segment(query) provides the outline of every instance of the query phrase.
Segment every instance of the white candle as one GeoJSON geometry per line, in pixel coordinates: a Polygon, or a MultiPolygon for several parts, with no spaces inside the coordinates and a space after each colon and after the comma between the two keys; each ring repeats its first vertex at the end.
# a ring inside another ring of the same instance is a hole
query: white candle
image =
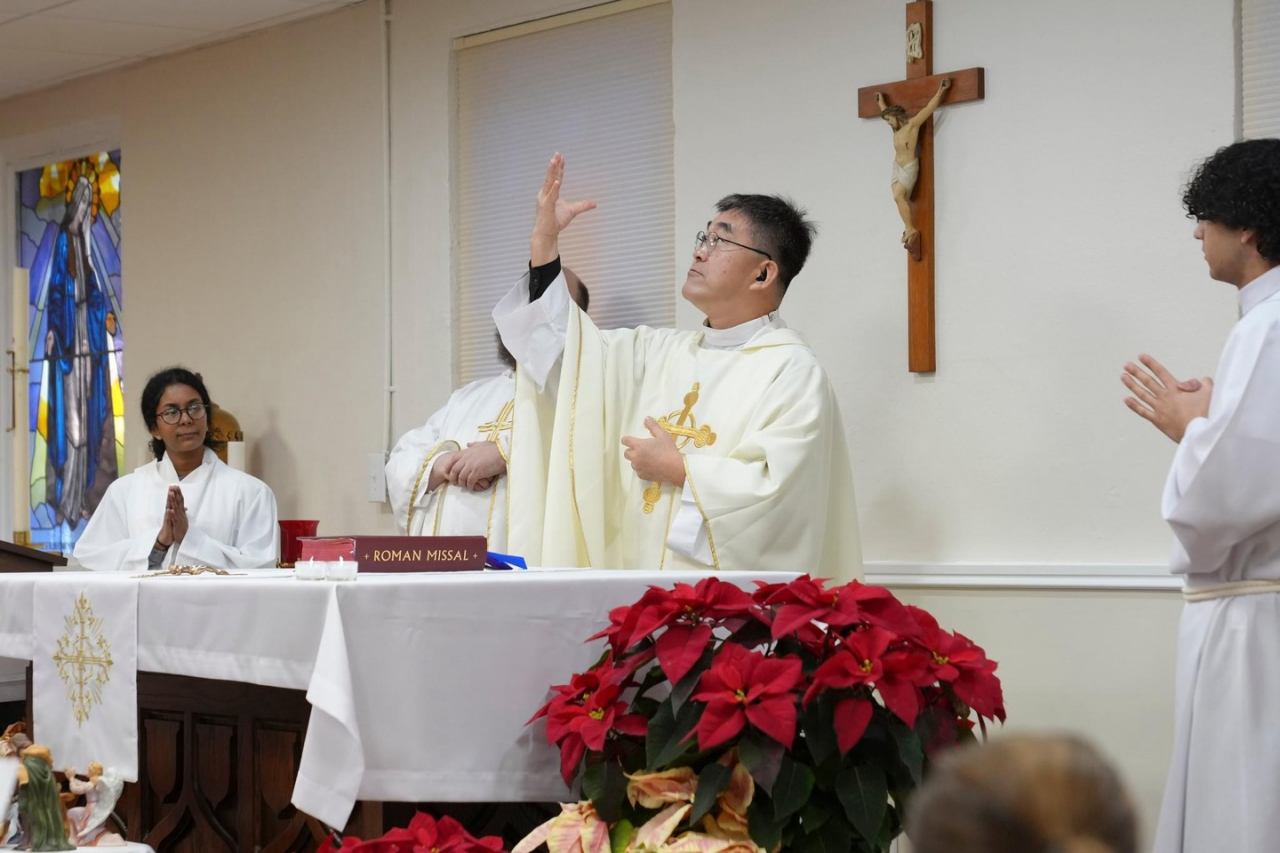
{"type": "Polygon", "coordinates": [[[354,561],[346,561],[340,556],[337,562],[327,562],[326,579],[334,581],[355,581],[358,568],[358,563],[354,561]]]}
{"type": "Polygon", "coordinates": [[[245,464],[246,450],[244,441],[227,441],[226,448],[227,462],[228,466],[241,472],[245,471],[245,464]]]}
{"type": "Polygon", "coordinates": [[[323,580],[326,576],[326,566],[329,565],[325,562],[310,559],[306,560],[299,560],[295,565],[295,578],[299,580],[323,580]]]}
{"type": "Polygon", "coordinates": [[[13,278],[13,333],[14,367],[21,371],[12,375],[13,387],[15,430],[12,444],[14,465],[12,493],[15,497],[13,531],[17,539],[19,534],[30,530],[30,480],[28,383],[29,379],[28,335],[29,303],[29,275],[27,269],[15,268],[13,278]]]}

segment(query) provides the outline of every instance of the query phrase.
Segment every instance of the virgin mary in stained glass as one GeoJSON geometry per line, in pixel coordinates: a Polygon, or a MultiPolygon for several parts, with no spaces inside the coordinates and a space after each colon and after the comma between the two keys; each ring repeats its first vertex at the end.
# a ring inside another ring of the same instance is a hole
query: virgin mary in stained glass
{"type": "MultiPolygon", "coordinates": [[[[32,536],[38,542],[68,551],[121,467],[123,443],[123,404],[120,383],[121,367],[118,169],[110,154],[55,164],[19,176],[24,179],[39,176],[39,199],[29,208],[21,198],[24,240],[20,239],[31,271],[32,437],[32,536]]],[[[31,182],[20,180],[20,192],[27,196],[31,182]]]]}

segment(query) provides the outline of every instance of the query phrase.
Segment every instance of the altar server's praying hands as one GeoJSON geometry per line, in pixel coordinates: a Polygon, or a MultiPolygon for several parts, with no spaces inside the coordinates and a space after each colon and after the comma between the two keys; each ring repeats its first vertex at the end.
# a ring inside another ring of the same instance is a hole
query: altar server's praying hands
{"type": "Polygon", "coordinates": [[[1125,403],[1134,412],[1150,422],[1175,442],[1180,442],[1189,423],[1196,418],[1208,416],[1213,383],[1210,378],[1180,382],[1158,361],[1149,355],[1143,354],[1138,359],[1146,369],[1130,362],[1125,364],[1121,380],[1134,396],[1126,398],[1125,403]]]}

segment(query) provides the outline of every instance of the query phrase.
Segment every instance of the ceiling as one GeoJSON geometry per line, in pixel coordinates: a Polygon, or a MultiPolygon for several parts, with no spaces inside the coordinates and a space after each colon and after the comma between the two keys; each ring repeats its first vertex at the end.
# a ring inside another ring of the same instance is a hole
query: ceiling
{"type": "Polygon", "coordinates": [[[306,17],[327,13],[359,0],[0,0],[0,99],[151,58],[235,38],[251,32],[306,17]]]}

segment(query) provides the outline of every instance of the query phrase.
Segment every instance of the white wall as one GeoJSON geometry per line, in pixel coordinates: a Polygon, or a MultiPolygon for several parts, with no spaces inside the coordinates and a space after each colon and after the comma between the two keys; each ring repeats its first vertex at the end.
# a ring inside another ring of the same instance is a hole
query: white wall
{"type": "Polygon", "coordinates": [[[31,148],[30,135],[44,133],[57,142],[59,127],[110,116],[121,126],[126,406],[126,460],[129,470],[145,460],[147,433],[137,409],[138,395],[149,374],[176,361],[202,373],[214,400],[238,416],[249,443],[248,469],[275,489],[281,518],[321,518],[321,532],[338,533],[389,525],[387,513],[365,499],[366,452],[382,450],[384,197],[382,25],[376,4],[363,6],[0,103],[0,152],[31,148]]]}
{"type": "MultiPolygon", "coordinates": [[[[1121,406],[1120,365],[1141,350],[1153,352],[1178,373],[1209,374],[1235,309],[1230,292],[1209,281],[1179,204],[1179,189],[1193,162],[1232,140],[1234,125],[1233,0],[1031,2],[979,0],[935,4],[935,70],[986,67],[987,100],[947,110],[937,134],[938,373],[920,378],[906,373],[905,266],[888,185],[891,152],[887,127],[856,117],[855,88],[902,77],[901,4],[864,0],[674,0],[674,62],[678,270],[687,262],[687,244],[717,198],[732,191],[786,192],[808,206],[823,228],[814,253],[783,308],[789,322],[807,333],[840,394],[855,463],[866,558],[873,562],[1139,566],[1161,564],[1169,541],[1156,507],[1172,446],[1121,406]]],[[[370,2],[346,12],[0,105],[0,138],[56,127],[85,110],[122,117],[127,211],[125,265],[131,381],[176,357],[198,366],[258,442],[250,466],[276,488],[284,515],[317,515],[326,531],[392,528],[388,515],[363,501],[364,454],[381,446],[382,68],[378,6],[370,2]]],[[[1007,680],[1011,727],[1068,726],[1089,732],[1116,756],[1137,791],[1148,826],[1154,820],[1171,736],[1172,652],[1179,600],[1174,592],[911,589],[903,595],[987,646],[1007,680]]],[[[423,421],[452,385],[452,38],[585,5],[551,0],[394,0],[391,45],[395,434],[423,421]]],[[[131,419],[129,459],[135,459],[141,423],[131,419]]],[[[531,205],[538,175],[511,202],[531,205]]]]}

